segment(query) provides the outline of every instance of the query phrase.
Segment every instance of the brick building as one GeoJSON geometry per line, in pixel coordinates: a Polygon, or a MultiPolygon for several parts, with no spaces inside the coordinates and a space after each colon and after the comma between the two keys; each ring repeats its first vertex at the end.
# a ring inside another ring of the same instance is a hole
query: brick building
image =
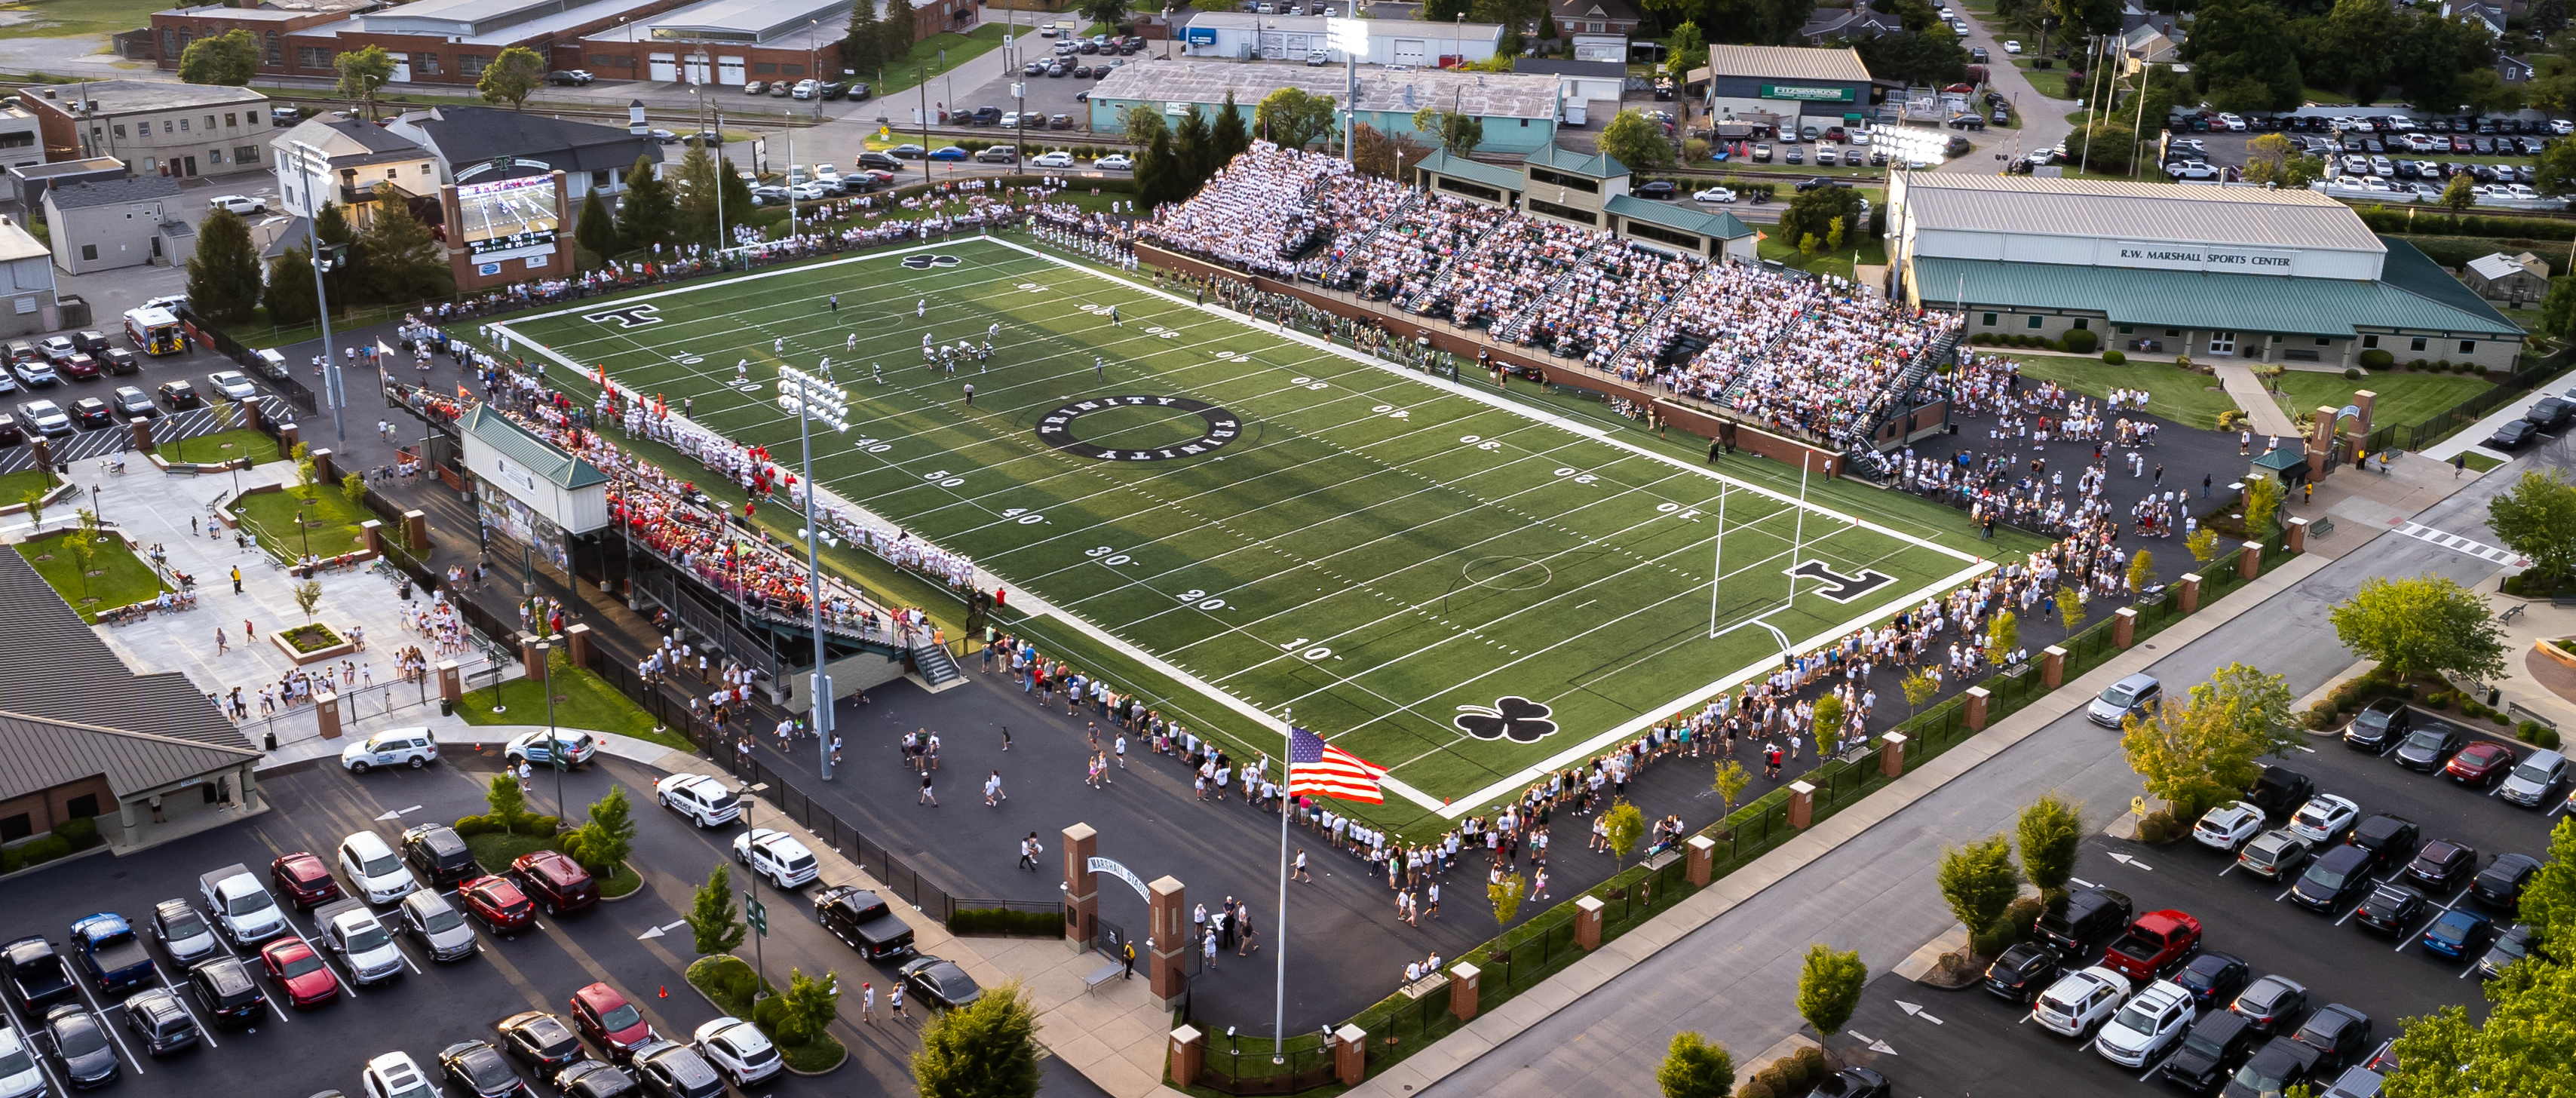
{"type": "Polygon", "coordinates": [[[268,98],[248,88],[153,81],[103,81],[27,88],[20,92],[19,103],[36,121],[48,161],[110,156],[123,160],[137,174],[175,177],[218,176],[267,170],[261,152],[269,136],[268,98]]]}
{"type": "Polygon", "coordinates": [[[259,72],[263,75],[287,75],[289,48],[285,37],[305,29],[332,24],[383,6],[382,0],[291,0],[285,5],[271,3],[245,9],[220,5],[188,6],[152,13],[147,41],[153,46],[149,55],[163,70],[176,70],[187,46],[198,39],[219,37],[233,29],[247,30],[260,45],[259,72]]]}
{"type": "MultiPolygon", "coordinates": [[[[752,80],[851,79],[874,83],[878,75],[845,72],[837,56],[853,5],[852,0],[705,0],[587,37],[580,42],[578,64],[605,79],[743,86],[752,80]]],[[[915,7],[916,40],[944,32],[966,33],[976,27],[981,7],[972,0],[936,0],[915,7]]]]}

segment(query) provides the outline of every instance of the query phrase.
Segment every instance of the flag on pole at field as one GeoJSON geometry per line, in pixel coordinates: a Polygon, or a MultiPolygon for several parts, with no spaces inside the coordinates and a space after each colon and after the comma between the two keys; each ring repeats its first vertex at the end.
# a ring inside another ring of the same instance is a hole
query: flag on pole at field
{"type": "Polygon", "coordinates": [[[1331,745],[1307,730],[1291,726],[1288,794],[1318,793],[1335,798],[1373,803],[1384,803],[1379,780],[1387,775],[1387,770],[1331,745]]]}

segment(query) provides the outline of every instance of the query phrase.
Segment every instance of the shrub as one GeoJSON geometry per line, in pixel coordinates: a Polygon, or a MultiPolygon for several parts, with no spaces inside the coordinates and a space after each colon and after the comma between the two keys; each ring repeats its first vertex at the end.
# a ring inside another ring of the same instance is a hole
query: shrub
{"type": "Polygon", "coordinates": [[[1769,1088],[1772,1093],[1780,1095],[1796,1095],[1802,1091],[1793,1085],[1790,1076],[1792,1069],[1787,1057],[1775,1061],[1756,1074],[1755,1079],[1769,1088]]]}
{"type": "Polygon", "coordinates": [[[2449,707],[2451,695],[2447,692],[2437,692],[2423,702],[2429,708],[2436,710],[2445,710],[2449,707]]]}
{"type": "Polygon", "coordinates": [[[2359,356],[2359,362],[2362,367],[2373,370],[2385,370],[2394,365],[2394,355],[2387,350],[2374,348],[2362,351],[2359,356]]]}
{"type": "Polygon", "coordinates": [[[2078,354],[2089,354],[2098,348],[2100,343],[2098,335],[2088,329],[2075,329],[2067,332],[2063,338],[2063,343],[2067,351],[2078,354]]]}
{"type": "Polygon", "coordinates": [[[98,826],[95,818],[76,818],[67,820],[51,829],[51,835],[63,839],[75,850],[84,849],[97,844],[99,840],[98,826]]]}
{"type": "Polygon", "coordinates": [[[2028,940],[2036,933],[2035,923],[2050,908],[2049,893],[2063,890],[2043,890],[2042,896],[2036,897],[2027,896],[2017,897],[2007,908],[2000,921],[2014,931],[2014,941],[2028,940]]]}
{"type": "Polygon", "coordinates": [[[1734,1098],[1778,1098],[1777,1094],[1761,1077],[1757,1076],[1738,1085],[1734,1092],[1734,1098]]]}
{"type": "Polygon", "coordinates": [[[70,841],[59,835],[50,834],[16,848],[24,866],[32,866],[66,856],[74,850],[70,841]]]}
{"type": "Polygon", "coordinates": [[[1810,1046],[1801,1046],[1788,1060],[1794,1065],[1799,1077],[1795,1082],[1797,1089],[1806,1089],[1821,1081],[1829,1071],[1820,1049],[1810,1046]]]}
{"type": "Polygon", "coordinates": [[[2349,367],[2344,372],[2344,377],[2348,380],[2359,380],[2363,375],[2362,371],[2357,367],[2349,367]]]}
{"type": "Polygon", "coordinates": [[[2103,360],[2106,364],[2115,365],[2124,365],[2126,360],[2125,352],[2115,349],[2104,352],[2103,360]]]}
{"type": "Polygon", "coordinates": [[[2449,372],[2453,367],[2453,363],[2447,359],[2440,359],[2433,366],[2434,373],[2449,372]]]}
{"type": "Polygon", "coordinates": [[[2534,745],[2548,750],[2558,750],[2561,744],[2560,736],[2555,730],[2545,726],[2538,726],[2525,738],[2534,745]]]}
{"type": "Polygon", "coordinates": [[[2480,363],[2478,364],[2473,364],[2471,368],[2477,374],[2482,377],[2486,376],[2489,372],[2489,368],[2486,364],[2480,363]]]}
{"type": "Polygon", "coordinates": [[[2159,811],[2148,815],[2141,820],[2137,828],[2139,841],[2152,845],[2161,845],[2178,837],[2184,826],[2177,821],[2170,811],[2159,811]]]}
{"type": "Polygon", "coordinates": [[[2339,712],[2331,701],[2322,700],[2312,705],[2306,716],[2306,725],[2309,729],[2321,731],[2331,727],[2339,712]]]}
{"type": "Polygon", "coordinates": [[[1974,956],[1988,958],[1996,957],[2018,941],[2018,931],[2008,920],[1999,918],[1995,924],[1983,930],[1972,931],[1969,937],[1969,952],[1974,956]]]}
{"type": "Polygon", "coordinates": [[[460,837],[468,837],[502,830],[501,825],[486,815],[470,815],[456,819],[451,825],[460,837]]]}

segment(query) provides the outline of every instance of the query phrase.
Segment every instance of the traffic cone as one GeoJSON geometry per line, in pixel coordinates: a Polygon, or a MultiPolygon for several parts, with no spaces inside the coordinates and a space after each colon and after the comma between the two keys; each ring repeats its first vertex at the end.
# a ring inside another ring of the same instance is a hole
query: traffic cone
{"type": "Polygon", "coordinates": [[[661,998],[668,998],[667,985],[660,985],[658,997],[661,998]]]}

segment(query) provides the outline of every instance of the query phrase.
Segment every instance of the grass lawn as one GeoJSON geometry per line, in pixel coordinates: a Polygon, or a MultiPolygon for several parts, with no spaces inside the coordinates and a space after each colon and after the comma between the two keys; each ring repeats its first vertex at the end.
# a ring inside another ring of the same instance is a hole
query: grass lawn
{"type": "Polygon", "coordinates": [[[2012,63],[2023,71],[2028,83],[2041,95],[2057,100],[2074,101],[2078,96],[2067,93],[2063,76],[2067,67],[2062,63],[2055,64],[2048,70],[2037,70],[2034,59],[2024,56],[2012,58],[2012,63]]]}
{"type": "MultiPolygon", "coordinates": [[[[1819,274],[1833,274],[1847,279],[1854,277],[1854,248],[1849,246],[1837,252],[1821,254],[1811,261],[1803,257],[1793,243],[1778,235],[1770,235],[1761,240],[1757,246],[1761,259],[1780,261],[1791,267],[1819,274]]],[[[1883,242],[1876,238],[1870,238],[1857,247],[1860,265],[1879,266],[1887,263],[1883,242]]]]}
{"type": "Polygon", "coordinates": [[[2463,456],[2468,468],[2483,472],[2499,467],[2506,462],[2472,450],[2463,452],[2463,456]]]}
{"type": "Polygon", "coordinates": [[[2104,397],[2113,388],[2146,390],[2150,395],[2149,411],[2204,428],[2213,428],[2219,413],[2236,409],[2238,405],[2221,390],[2216,379],[2161,362],[2134,362],[2114,367],[2098,359],[2058,355],[2029,355],[2006,350],[2005,354],[2020,361],[2024,377],[2052,381],[2093,397],[2104,397]]]}
{"type": "Polygon", "coordinates": [[[2374,427],[2412,425],[2430,418],[2492,388],[2491,382],[2472,376],[2391,371],[2368,372],[2358,381],[2345,380],[2341,375],[2292,370],[2277,379],[2279,391],[2289,398],[2289,407],[2294,414],[2321,406],[2341,407],[2349,403],[2353,391],[2366,389],[2378,394],[2372,417],[2374,427]]]}
{"type": "Polygon", "coordinates": [[[77,531],[67,531],[21,543],[17,549],[67,602],[80,612],[84,620],[95,621],[95,610],[124,606],[151,599],[166,588],[156,573],[114,534],[103,534],[95,545],[96,553],[86,577],[79,573],[69,555],[61,549],[65,539],[77,536],[77,531]]]}
{"type": "MultiPolygon", "coordinates": [[[[553,719],[556,725],[642,739],[676,749],[690,750],[695,747],[675,731],[657,731],[653,717],[600,677],[586,669],[557,666],[551,675],[556,690],[553,719]]],[[[462,695],[458,713],[470,725],[536,725],[547,721],[546,699],[541,689],[541,680],[523,677],[462,695]]]]}
{"type": "MultiPolygon", "coordinates": [[[[476,860],[487,871],[496,873],[508,868],[518,857],[540,850],[561,850],[559,839],[540,839],[532,836],[489,832],[466,837],[466,841],[476,860]]],[[[630,866],[622,866],[615,875],[597,880],[604,899],[629,895],[641,887],[641,874],[630,866]]],[[[551,797],[542,771],[531,779],[532,800],[551,797]]],[[[576,825],[566,821],[566,829],[576,825]]]]}
{"type": "MultiPolygon", "coordinates": [[[[863,72],[859,78],[870,84],[877,97],[911,91],[919,81],[929,81],[933,99],[947,99],[943,93],[950,84],[940,79],[946,74],[962,75],[966,62],[1000,47],[1001,40],[1012,28],[1003,22],[985,22],[966,35],[940,33],[919,41],[905,58],[890,59],[873,78],[863,72]]],[[[977,68],[973,87],[979,87],[993,69],[977,68]]],[[[915,106],[919,103],[907,103],[900,106],[915,106]]]]}
{"type": "Polygon", "coordinates": [[[0,32],[7,37],[62,37],[84,35],[109,35],[147,25],[151,13],[168,9],[171,5],[153,0],[19,0],[12,3],[0,4],[0,11],[19,17],[32,17],[23,22],[13,22],[0,32]]]}
{"type": "Polygon", "coordinates": [[[275,440],[263,432],[251,428],[243,427],[162,445],[160,452],[165,458],[174,461],[213,463],[248,457],[256,464],[278,461],[281,457],[275,440]]]}
{"type": "Polygon", "coordinates": [[[257,493],[243,497],[232,506],[261,544],[273,553],[292,558],[307,553],[330,556],[361,549],[359,523],[376,518],[371,511],[350,499],[334,485],[315,485],[309,504],[293,490],[257,493]]]}
{"type": "Polygon", "coordinates": [[[40,494],[50,490],[58,482],[51,472],[41,469],[31,469],[18,472],[0,475],[0,505],[14,505],[23,503],[31,492],[40,494]]]}
{"type": "MultiPolygon", "coordinates": [[[[690,983],[731,1016],[744,1019],[753,1018],[753,1003],[750,996],[733,995],[734,987],[747,986],[754,977],[749,965],[736,957],[728,954],[704,957],[692,963],[685,972],[690,983]]],[[[821,1073],[838,1067],[847,1059],[847,1050],[837,1039],[824,1031],[803,1047],[779,1047],[779,1051],[789,1067],[800,1072],[821,1073]]],[[[760,986],[774,995],[779,991],[774,984],[761,979],[760,986]]],[[[926,1016],[929,1004],[922,1004],[926,1016]]]]}

